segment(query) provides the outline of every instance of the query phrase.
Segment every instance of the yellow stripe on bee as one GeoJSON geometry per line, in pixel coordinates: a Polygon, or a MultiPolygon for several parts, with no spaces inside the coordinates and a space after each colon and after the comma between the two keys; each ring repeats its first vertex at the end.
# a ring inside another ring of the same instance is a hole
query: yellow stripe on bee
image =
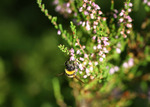
{"type": "Polygon", "coordinates": [[[66,69],[65,68],[65,73],[69,75],[73,75],[75,72],[75,70],[71,71],[69,71],[66,69]]]}

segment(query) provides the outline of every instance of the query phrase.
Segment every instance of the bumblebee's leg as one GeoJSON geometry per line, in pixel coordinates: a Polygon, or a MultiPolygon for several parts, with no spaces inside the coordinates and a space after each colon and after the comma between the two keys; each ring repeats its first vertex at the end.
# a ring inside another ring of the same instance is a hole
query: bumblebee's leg
{"type": "Polygon", "coordinates": [[[57,75],[57,76],[61,76],[65,74],[63,71],[62,73],[58,74],[57,75]]]}
{"type": "Polygon", "coordinates": [[[74,76],[77,80],[84,84],[85,84],[83,81],[76,76],[74,76]]]}

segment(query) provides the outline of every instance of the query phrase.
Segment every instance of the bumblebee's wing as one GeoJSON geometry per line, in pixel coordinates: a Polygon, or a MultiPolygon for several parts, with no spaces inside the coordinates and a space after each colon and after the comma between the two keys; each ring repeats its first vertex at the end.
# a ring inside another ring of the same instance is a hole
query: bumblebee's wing
{"type": "Polygon", "coordinates": [[[58,74],[57,75],[57,76],[61,76],[65,74],[63,71],[62,73],[58,74]]]}

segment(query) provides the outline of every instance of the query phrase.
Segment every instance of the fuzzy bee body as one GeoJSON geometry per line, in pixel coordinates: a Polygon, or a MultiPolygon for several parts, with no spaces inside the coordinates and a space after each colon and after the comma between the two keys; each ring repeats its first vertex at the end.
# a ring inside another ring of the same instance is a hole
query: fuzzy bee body
{"type": "Polygon", "coordinates": [[[65,74],[70,78],[71,78],[75,77],[76,73],[75,70],[71,71],[68,71],[66,68],[65,70],[65,74]]]}
{"type": "Polygon", "coordinates": [[[66,68],[65,69],[65,74],[70,78],[75,78],[81,82],[84,83],[83,81],[79,79],[76,75],[76,70],[78,67],[79,66],[72,61],[66,61],[65,64],[66,68]]]}
{"type": "Polygon", "coordinates": [[[71,61],[66,61],[65,64],[66,67],[65,72],[66,75],[71,78],[75,77],[76,73],[75,68],[76,70],[76,68],[75,64],[71,61]]]}

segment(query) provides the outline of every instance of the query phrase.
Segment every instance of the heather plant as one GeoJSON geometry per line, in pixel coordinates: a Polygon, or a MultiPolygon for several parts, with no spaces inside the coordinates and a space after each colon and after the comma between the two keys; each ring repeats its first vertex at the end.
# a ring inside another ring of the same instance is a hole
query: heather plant
{"type": "MultiPolygon", "coordinates": [[[[109,13],[104,13],[98,3],[94,0],[54,0],[53,4],[56,8],[54,9],[58,12],[64,17],[70,19],[70,29],[65,30],[62,24],[57,21],[58,16],[52,16],[45,7],[42,0],[37,0],[37,2],[42,11],[48,18],[54,26],[57,31],[58,38],[62,38],[68,43],[67,45],[61,44],[58,46],[61,51],[69,57],[69,61],[73,61],[79,67],[76,70],[76,75],[79,79],[85,83],[82,83],[76,79],[69,79],[70,87],[74,88],[73,89],[73,94],[75,98],[77,106],[94,107],[98,107],[102,106],[109,107],[117,106],[119,107],[132,105],[132,101],[138,97],[148,97],[148,84],[149,80],[148,68],[145,72],[141,71],[141,67],[149,65],[150,57],[150,47],[149,45],[150,31],[146,32],[139,32],[133,29],[133,23],[134,19],[130,15],[133,9],[135,2],[135,0],[133,4],[130,0],[122,1],[123,5],[122,9],[116,9],[114,5],[115,5],[115,1],[113,0],[110,1],[111,4],[109,13]],[[132,84],[133,81],[136,84],[132,84]],[[139,85],[137,83],[140,81],[139,85]]],[[[58,105],[63,107],[67,106],[63,100],[60,91],[59,83],[57,78],[54,78],[53,84],[56,98],[58,105]],[[59,92],[59,94],[56,93],[59,92]]],[[[146,11],[149,11],[149,1],[144,0],[143,3],[145,6],[146,11]]],[[[147,29],[149,23],[143,22],[143,29],[147,29]]]]}

